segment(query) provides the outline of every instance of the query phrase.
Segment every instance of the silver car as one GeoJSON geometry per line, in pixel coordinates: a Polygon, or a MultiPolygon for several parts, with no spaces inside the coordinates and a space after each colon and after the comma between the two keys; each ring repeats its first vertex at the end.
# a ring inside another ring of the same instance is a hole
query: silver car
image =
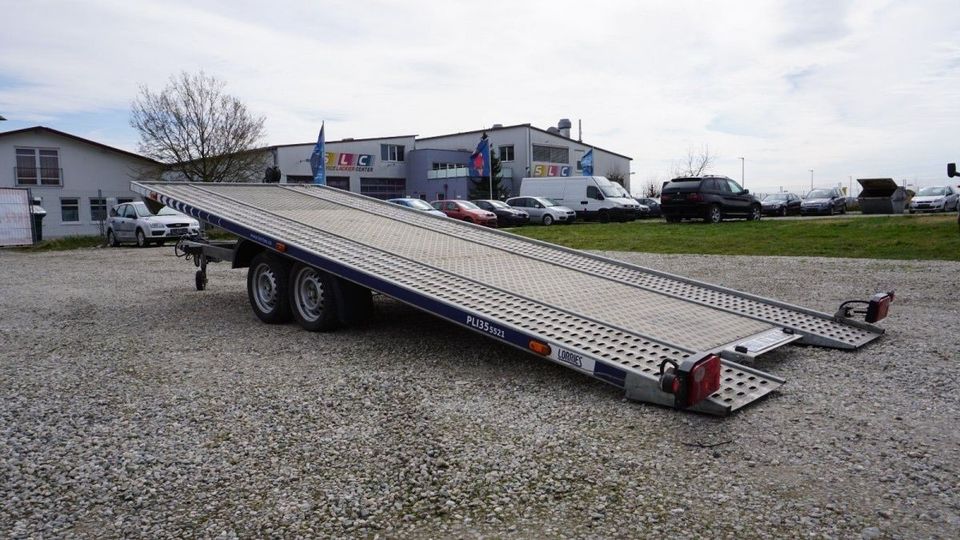
{"type": "Polygon", "coordinates": [[[137,246],[144,247],[152,243],[162,245],[168,240],[175,240],[185,235],[194,235],[199,233],[199,222],[195,219],[164,206],[156,215],[151,213],[143,202],[133,202],[116,205],[112,208],[107,223],[107,240],[110,245],[116,247],[122,242],[135,242],[137,246]]]}
{"type": "Polygon", "coordinates": [[[958,209],[958,193],[956,189],[951,186],[930,186],[921,188],[912,199],[908,209],[910,213],[919,212],[943,212],[954,211],[958,209]]]}
{"type": "Polygon", "coordinates": [[[530,216],[530,223],[541,223],[544,225],[550,225],[555,222],[567,224],[573,223],[576,218],[576,212],[567,207],[559,205],[552,201],[543,197],[520,196],[507,199],[506,203],[512,207],[520,209],[525,212],[530,216]]]}
{"type": "Polygon", "coordinates": [[[395,204],[441,217],[447,217],[447,215],[440,211],[435,209],[429,202],[420,199],[412,198],[396,198],[392,199],[388,199],[387,202],[395,204]]]}

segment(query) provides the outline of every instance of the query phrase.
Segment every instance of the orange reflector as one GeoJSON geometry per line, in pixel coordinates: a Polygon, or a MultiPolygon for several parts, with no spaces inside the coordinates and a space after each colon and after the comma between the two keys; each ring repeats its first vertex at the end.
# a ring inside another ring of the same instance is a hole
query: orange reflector
{"type": "Polygon", "coordinates": [[[286,251],[286,245],[282,243],[278,242],[275,244],[275,248],[278,252],[282,253],[286,251]]]}
{"type": "Polygon", "coordinates": [[[552,352],[550,347],[548,344],[534,340],[530,340],[528,346],[530,350],[538,354],[545,356],[549,356],[552,352]]]}

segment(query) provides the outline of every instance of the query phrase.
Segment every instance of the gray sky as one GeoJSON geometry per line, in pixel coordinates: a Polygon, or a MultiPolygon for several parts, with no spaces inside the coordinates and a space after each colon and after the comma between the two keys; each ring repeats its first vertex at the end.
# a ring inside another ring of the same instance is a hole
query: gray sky
{"type": "Polygon", "coordinates": [[[314,141],[322,119],[329,139],[411,134],[426,136],[526,122],[545,129],[564,117],[583,122],[583,141],[633,157],[634,191],[647,179],[667,179],[673,162],[706,144],[719,158],[711,172],[740,179],[740,155],[745,157],[746,187],[759,191],[809,189],[811,168],[817,185],[848,185],[849,178],[882,176],[924,185],[946,182],[945,163],[960,160],[960,6],[956,1],[647,1],[369,1],[182,1],[89,0],[74,2],[0,0],[6,23],[0,35],[0,113],[10,120],[0,124],[2,131],[41,124],[136,152],[137,134],[128,124],[129,105],[141,83],[158,90],[174,72],[203,70],[227,82],[227,90],[267,117],[268,144],[314,141]]]}

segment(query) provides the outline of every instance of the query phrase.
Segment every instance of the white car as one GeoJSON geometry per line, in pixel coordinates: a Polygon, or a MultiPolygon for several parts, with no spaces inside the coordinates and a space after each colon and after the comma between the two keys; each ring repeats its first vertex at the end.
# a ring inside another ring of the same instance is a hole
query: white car
{"type": "Polygon", "coordinates": [[[176,240],[182,236],[199,234],[199,222],[195,219],[164,206],[156,215],[151,213],[143,202],[122,203],[111,208],[106,231],[108,244],[115,247],[119,246],[121,242],[135,242],[137,246],[144,247],[152,243],[162,245],[168,240],[176,240]]]}
{"type": "Polygon", "coordinates": [[[908,208],[910,213],[921,212],[944,212],[953,211],[958,209],[958,191],[951,186],[931,186],[921,188],[918,193],[914,196],[908,208]]]}

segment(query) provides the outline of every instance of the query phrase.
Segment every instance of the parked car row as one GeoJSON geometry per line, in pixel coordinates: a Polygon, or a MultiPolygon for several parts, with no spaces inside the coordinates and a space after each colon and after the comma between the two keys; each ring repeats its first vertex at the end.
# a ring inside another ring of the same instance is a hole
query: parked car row
{"type": "MultiPolygon", "coordinates": [[[[814,188],[803,197],[792,193],[777,193],[766,195],[762,201],[727,176],[693,176],[675,178],[663,185],[659,210],[668,222],[677,222],[686,219],[700,219],[713,223],[729,218],[744,218],[757,221],[763,215],[781,216],[794,215],[826,215],[845,214],[847,210],[847,198],[840,188],[814,188]]],[[[921,193],[929,193],[930,197],[917,197],[910,207],[910,211],[947,211],[958,208],[958,196],[955,189],[948,187],[924,188],[921,193]]]]}
{"type": "Polygon", "coordinates": [[[524,225],[530,223],[548,225],[555,223],[573,223],[576,219],[576,212],[569,208],[557,204],[551,200],[540,197],[521,197],[509,198],[505,201],[490,199],[483,199],[470,201],[460,200],[439,200],[428,203],[420,199],[408,198],[388,199],[389,202],[417,210],[492,227],[511,227],[524,225]]]}

